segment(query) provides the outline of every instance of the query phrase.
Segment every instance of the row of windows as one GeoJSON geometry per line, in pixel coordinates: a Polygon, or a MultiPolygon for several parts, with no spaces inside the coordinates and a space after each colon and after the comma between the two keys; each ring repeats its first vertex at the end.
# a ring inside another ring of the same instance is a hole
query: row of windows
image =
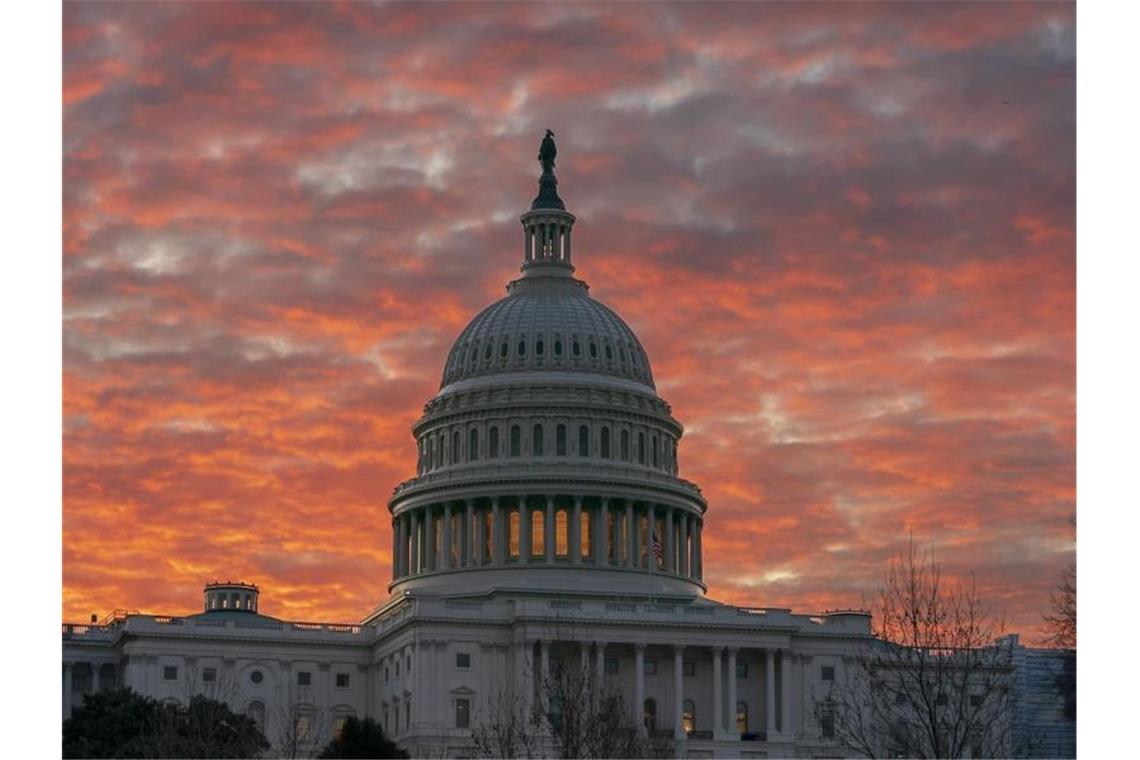
{"type": "Polygon", "coordinates": [[[393,657],[393,661],[390,665],[386,664],[383,671],[384,682],[387,683],[389,680],[394,668],[394,678],[400,678],[401,666],[401,659],[405,660],[405,671],[406,675],[410,675],[412,671],[412,659],[409,653],[403,659],[398,654],[393,657]]]}
{"type": "MultiPolygon", "coordinates": [[[[177,681],[179,677],[179,667],[175,665],[164,665],[163,670],[163,681],[177,681]]],[[[350,684],[350,674],[346,672],[336,672],[335,677],[335,684],[337,688],[348,688],[350,684]]],[[[217,682],[217,669],[212,667],[202,668],[201,675],[201,681],[208,682],[217,682]]],[[[312,671],[297,671],[297,685],[302,686],[309,686],[312,682],[312,671]]],[[[249,674],[250,681],[255,685],[261,684],[264,680],[264,673],[259,669],[252,669],[249,674]]]]}
{"type": "Polygon", "coordinates": [[[631,367],[640,373],[644,372],[647,362],[642,352],[630,342],[616,344],[616,350],[607,337],[600,341],[593,336],[582,339],[573,334],[565,343],[561,334],[556,334],[549,340],[544,336],[537,336],[530,339],[525,333],[513,338],[506,336],[490,339],[482,343],[476,340],[455,351],[449,371],[455,373],[464,370],[473,371],[481,365],[486,368],[492,365],[497,359],[500,364],[507,362],[513,355],[515,359],[524,359],[529,356],[539,359],[546,358],[548,350],[556,360],[565,357],[575,360],[589,359],[594,362],[603,360],[611,366],[631,367]]]}
{"type": "MultiPolygon", "coordinates": [[[[523,426],[515,424],[508,427],[506,446],[501,445],[499,425],[492,425],[487,432],[485,454],[481,452],[482,437],[478,428],[472,427],[467,430],[466,451],[462,447],[463,440],[459,429],[451,432],[449,448],[447,433],[441,432],[421,438],[419,445],[418,473],[422,473],[447,465],[479,461],[482,454],[487,459],[496,459],[502,456],[519,457],[524,455],[523,426]]],[[[614,438],[608,425],[602,425],[598,432],[598,453],[602,459],[614,459],[646,465],[672,472],[676,472],[676,445],[672,438],[654,433],[648,437],[644,431],[637,432],[635,438],[629,429],[621,429],[614,438]]],[[[570,456],[569,428],[564,424],[556,424],[552,441],[547,438],[547,428],[540,422],[531,426],[526,444],[526,454],[534,457],[553,456],[570,456]]],[[[591,457],[592,432],[590,425],[578,425],[574,450],[579,457],[591,457]]]]}

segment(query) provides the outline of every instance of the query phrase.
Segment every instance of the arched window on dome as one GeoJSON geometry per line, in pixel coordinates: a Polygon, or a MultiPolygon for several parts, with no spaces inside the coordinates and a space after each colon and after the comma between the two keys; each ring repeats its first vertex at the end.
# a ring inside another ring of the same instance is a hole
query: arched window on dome
{"type": "Polygon", "coordinates": [[[601,428],[600,439],[600,454],[602,458],[609,459],[611,454],[610,447],[610,432],[608,426],[604,426],[601,428]]]}
{"type": "Polygon", "coordinates": [[[589,429],[587,425],[580,425],[578,433],[578,455],[582,457],[588,457],[589,455],[590,442],[589,429]]]}
{"type": "Polygon", "coordinates": [[[583,510],[580,516],[580,530],[579,534],[580,538],[580,557],[587,558],[593,556],[592,547],[592,536],[591,529],[592,521],[590,513],[586,510],[583,510]]]}
{"type": "Polygon", "coordinates": [[[656,723],[657,707],[656,702],[652,697],[644,700],[643,717],[644,727],[651,733],[656,730],[656,723]]]}
{"type": "Polygon", "coordinates": [[[535,348],[535,352],[537,356],[544,356],[544,340],[540,338],[536,340],[535,348]]]}
{"type": "Polygon", "coordinates": [[[557,335],[554,340],[554,356],[561,356],[563,353],[563,346],[561,338],[557,335]]]}
{"type": "Polygon", "coordinates": [[[492,351],[492,346],[490,342],[488,342],[485,347],[484,352],[484,361],[488,361],[491,359],[492,351]]]}
{"type": "Polygon", "coordinates": [[[622,429],[620,436],[620,453],[622,461],[630,461],[630,435],[628,430],[622,429]]]}
{"type": "Polygon", "coordinates": [[[567,434],[566,427],[563,423],[556,426],[556,456],[565,456],[567,453],[567,434]]]}
{"type": "Polygon", "coordinates": [[[544,432],[542,424],[534,424],[532,434],[532,448],[533,456],[538,457],[544,456],[544,432]]]}
{"type": "Polygon", "coordinates": [[[598,357],[598,353],[597,346],[592,338],[589,343],[589,352],[590,358],[595,359],[598,357]]]}
{"type": "Polygon", "coordinates": [[[469,363],[472,368],[476,365],[478,358],[478,341],[472,347],[469,354],[469,363]]]}
{"type": "Polygon", "coordinates": [[[530,512],[531,532],[531,557],[541,557],[545,556],[547,548],[545,545],[545,510],[537,509],[530,512]]]}
{"type": "Polygon", "coordinates": [[[688,734],[692,734],[695,729],[695,703],[690,699],[683,700],[682,720],[683,730],[688,734]]]}
{"type": "Polygon", "coordinates": [[[652,464],[654,468],[659,468],[658,436],[655,434],[652,439],[652,464]]]}
{"type": "Polygon", "coordinates": [[[579,340],[575,337],[572,341],[572,356],[577,357],[581,355],[581,346],[579,340]]]}
{"type": "Polygon", "coordinates": [[[510,559],[517,559],[519,555],[520,515],[517,510],[513,510],[509,513],[508,526],[508,554],[510,559]]]}
{"type": "Polygon", "coordinates": [[[512,425],[510,429],[510,457],[516,457],[521,456],[521,428],[517,425],[512,425]]]}
{"type": "Polygon", "coordinates": [[[501,344],[500,349],[500,358],[506,359],[509,351],[508,343],[505,339],[501,344]]]}
{"type": "Polygon", "coordinates": [[[638,457],[638,463],[643,465],[646,463],[645,444],[645,436],[644,432],[639,432],[638,435],[637,445],[638,457]]]}
{"type": "Polygon", "coordinates": [[[488,454],[488,459],[494,459],[498,457],[499,453],[499,431],[498,426],[492,426],[489,431],[488,454]]]}
{"type": "Polygon", "coordinates": [[[517,347],[517,355],[521,357],[525,356],[526,352],[526,341],[525,336],[521,336],[519,340],[517,347]]]}
{"type": "Polygon", "coordinates": [[[461,440],[459,431],[454,431],[452,437],[451,464],[455,465],[460,462],[460,452],[461,440]]]}
{"type": "Polygon", "coordinates": [[[604,346],[605,357],[608,362],[613,362],[613,354],[612,349],[608,342],[604,346]]]}
{"type": "Polygon", "coordinates": [[[561,557],[565,557],[569,555],[568,515],[566,509],[560,509],[555,514],[555,548],[556,556],[561,557]]]}
{"type": "Polygon", "coordinates": [[[474,427],[469,431],[468,450],[468,461],[478,461],[478,432],[474,427]]]}

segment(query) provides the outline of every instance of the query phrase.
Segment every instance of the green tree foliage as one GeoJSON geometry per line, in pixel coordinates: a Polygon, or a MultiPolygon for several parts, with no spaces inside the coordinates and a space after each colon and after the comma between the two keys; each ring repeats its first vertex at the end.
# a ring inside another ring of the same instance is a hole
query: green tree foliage
{"type": "Polygon", "coordinates": [[[68,758],[247,758],[256,756],[269,745],[254,721],[248,717],[235,714],[223,703],[199,695],[192,698],[187,705],[165,705],[126,688],[87,696],[84,702],[63,725],[63,757],[68,758]]]}
{"type": "Polygon", "coordinates": [[[350,716],[345,722],[339,734],[320,754],[319,758],[408,758],[408,754],[386,736],[380,724],[370,718],[360,719],[350,716]]]}

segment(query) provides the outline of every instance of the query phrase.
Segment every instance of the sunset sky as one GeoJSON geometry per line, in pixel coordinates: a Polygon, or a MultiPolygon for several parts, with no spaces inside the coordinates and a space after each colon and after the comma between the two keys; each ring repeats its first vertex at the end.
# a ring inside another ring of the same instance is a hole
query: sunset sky
{"type": "Polygon", "coordinates": [[[681,474],[706,494],[705,575],[713,599],[808,612],[869,602],[886,562],[913,534],[957,577],[973,572],[988,601],[1033,642],[1049,595],[1075,550],[1075,18],[1072,4],[529,4],[67,3],[64,7],[63,618],[77,621],[119,607],[174,614],[198,611],[205,581],[240,578],[263,586],[262,612],[295,620],[357,620],[386,598],[391,571],[388,496],[416,467],[411,425],[437,387],[454,336],[517,275],[523,244],[518,218],[536,193],[538,143],[547,126],[557,132],[559,193],[575,215],[576,273],[635,329],[651,359],[658,388],[687,430],[679,450],[681,474]]]}

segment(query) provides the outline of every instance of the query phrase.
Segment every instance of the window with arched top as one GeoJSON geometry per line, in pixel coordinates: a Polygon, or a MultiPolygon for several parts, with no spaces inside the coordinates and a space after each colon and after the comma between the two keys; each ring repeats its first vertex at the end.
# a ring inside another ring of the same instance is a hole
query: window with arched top
{"type": "Polygon", "coordinates": [[[488,458],[491,459],[497,458],[499,453],[499,430],[497,426],[492,426],[489,431],[488,452],[488,458]]]}
{"type": "Polygon", "coordinates": [[[478,431],[473,428],[469,431],[468,452],[468,461],[478,461],[478,431]]]}
{"type": "Polygon", "coordinates": [[[601,457],[606,459],[610,458],[610,432],[608,426],[604,426],[601,428],[600,449],[600,453],[601,457]]]}
{"type": "Polygon", "coordinates": [[[508,346],[508,342],[504,340],[500,346],[500,358],[506,358],[509,350],[508,346]]]}
{"type": "Polygon", "coordinates": [[[537,356],[544,356],[544,341],[540,338],[536,340],[535,348],[535,352],[537,356]]]}
{"type": "Polygon", "coordinates": [[[643,432],[639,432],[637,441],[638,463],[643,465],[646,463],[645,446],[645,435],[643,432]]]}
{"type": "Polygon", "coordinates": [[[643,713],[643,720],[645,727],[649,732],[653,732],[656,728],[656,723],[657,707],[656,702],[652,697],[644,700],[643,713]]]}
{"type": "Polygon", "coordinates": [[[517,346],[517,355],[522,358],[526,352],[526,343],[525,336],[519,339],[517,346]]]}
{"type": "Polygon", "coordinates": [[[518,558],[519,554],[520,516],[518,511],[511,511],[509,515],[508,524],[508,551],[509,557],[513,559],[518,558]]]}
{"type": "Polygon", "coordinates": [[[598,352],[596,343],[592,339],[589,343],[589,352],[590,358],[595,359],[598,357],[598,352]]]}
{"type": "Polygon", "coordinates": [[[622,429],[620,436],[620,453],[622,461],[629,461],[630,457],[630,435],[628,430],[622,429]]]}
{"type": "Polygon", "coordinates": [[[532,434],[532,446],[533,456],[538,457],[544,456],[544,432],[542,424],[534,424],[532,434]]]}
{"type": "Polygon", "coordinates": [[[555,551],[557,556],[566,557],[569,553],[568,517],[566,509],[560,509],[555,514],[555,551]]]}
{"type": "Polygon", "coordinates": [[[694,733],[695,727],[695,703],[690,699],[683,700],[682,721],[683,729],[688,734],[694,733]]]}
{"type": "Polygon", "coordinates": [[[607,342],[604,347],[605,354],[606,360],[612,362],[613,358],[613,354],[611,346],[607,342]]]}
{"type": "Polygon", "coordinates": [[[554,356],[561,356],[563,352],[563,345],[561,339],[556,337],[554,341],[554,356]]]}
{"type": "Polygon", "coordinates": [[[652,439],[652,464],[654,468],[659,468],[658,436],[654,435],[652,439]]]}
{"type": "Polygon", "coordinates": [[[533,510],[530,515],[532,532],[531,541],[531,556],[536,557],[545,556],[547,548],[545,545],[545,514],[544,510],[533,510]]]}
{"type": "Polygon", "coordinates": [[[572,355],[576,357],[581,356],[581,346],[579,341],[576,337],[572,341],[572,355]]]}
{"type": "Polygon", "coordinates": [[[492,346],[490,342],[488,342],[485,347],[484,352],[484,361],[488,361],[491,359],[492,351],[492,346]]]}
{"type": "Polygon", "coordinates": [[[748,732],[748,711],[747,704],[742,701],[738,701],[736,707],[736,717],[735,719],[737,732],[742,734],[748,732]]]}
{"type": "Polygon", "coordinates": [[[567,453],[567,434],[566,427],[563,423],[556,426],[556,456],[565,456],[567,453]]]}
{"type": "Polygon", "coordinates": [[[458,464],[460,461],[460,451],[461,439],[458,431],[454,431],[452,437],[451,464],[458,464]]]}
{"type": "Polygon", "coordinates": [[[517,425],[512,425],[510,429],[510,457],[516,457],[521,456],[521,428],[517,425]]]}
{"type": "Polygon", "coordinates": [[[256,700],[249,703],[246,710],[246,715],[255,722],[259,729],[264,731],[265,725],[265,706],[263,702],[256,700]]]}
{"type": "Polygon", "coordinates": [[[587,425],[580,425],[578,433],[578,455],[582,457],[588,457],[590,445],[589,436],[589,429],[587,425]]]}

